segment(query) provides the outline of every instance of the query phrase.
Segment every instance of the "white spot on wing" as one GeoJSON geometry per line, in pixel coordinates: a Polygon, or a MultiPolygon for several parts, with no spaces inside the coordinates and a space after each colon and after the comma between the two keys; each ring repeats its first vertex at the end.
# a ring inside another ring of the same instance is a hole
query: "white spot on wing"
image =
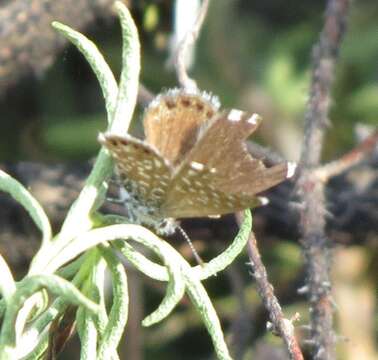
{"type": "Polygon", "coordinates": [[[258,197],[258,198],[260,201],[262,206],[264,206],[268,204],[269,204],[269,199],[265,197],[258,197]]]}
{"type": "Polygon", "coordinates": [[[287,167],[287,173],[286,177],[289,178],[291,178],[295,173],[297,166],[298,165],[294,162],[288,162],[287,167]]]}
{"type": "Polygon", "coordinates": [[[243,113],[243,111],[235,109],[233,109],[229,112],[228,119],[228,120],[236,122],[241,120],[243,113]]]}
{"type": "Polygon", "coordinates": [[[254,114],[249,118],[247,120],[248,123],[252,125],[256,125],[258,121],[259,117],[260,118],[258,114],[254,113],[256,114],[254,114]]]}
{"type": "Polygon", "coordinates": [[[191,167],[196,170],[199,170],[200,171],[204,169],[204,165],[200,163],[194,161],[192,162],[191,163],[191,167]]]}

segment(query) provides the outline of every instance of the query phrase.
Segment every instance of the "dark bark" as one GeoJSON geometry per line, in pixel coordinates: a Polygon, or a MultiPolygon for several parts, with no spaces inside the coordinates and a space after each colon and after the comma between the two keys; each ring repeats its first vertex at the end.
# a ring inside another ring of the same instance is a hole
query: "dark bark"
{"type": "MultiPolygon", "coordinates": [[[[326,231],[332,241],[348,245],[366,241],[370,234],[378,232],[378,178],[376,174],[378,167],[378,158],[373,158],[353,168],[330,181],[325,188],[327,205],[329,214],[326,219],[326,231]]],[[[50,165],[38,163],[21,163],[12,165],[3,164],[1,168],[23,183],[42,204],[48,214],[55,229],[58,230],[61,223],[69,207],[79,192],[84,180],[90,169],[90,165],[81,163],[71,164],[50,165]]],[[[38,232],[32,225],[26,212],[14,201],[8,195],[0,193],[0,199],[1,205],[0,210],[1,247],[0,252],[15,266],[22,268],[27,265],[39,245],[38,232]]],[[[272,237],[297,241],[299,237],[299,213],[295,204],[289,205],[294,191],[293,183],[288,181],[266,193],[271,203],[267,206],[254,210],[254,230],[259,238],[272,237]]],[[[228,242],[236,232],[236,226],[233,216],[224,216],[220,220],[208,219],[183,220],[183,227],[189,231],[191,236],[202,240],[206,243],[213,238],[218,238],[228,242]]],[[[120,207],[108,203],[109,211],[120,211],[120,207]]]]}
{"type": "Polygon", "coordinates": [[[113,0],[62,0],[58,1],[44,0],[18,0],[9,2],[6,6],[0,7],[0,97],[11,86],[24,77],[32,75],[39,76],[52,64],[55,58],[68,42],[51,27],[51,21],[57,21],[62,22],[79,31],[83,31],[98,18],[110,18],[114,16],[112,9],[113,0]]]}
{"type": "Polygon", "coordinates": [[[327,213],[326,194],[324,184],[314,171],[320,164],[324,135],[329,122],[329,108],[331,101],[331,91],[335,74],[335,69],[340,46],[345,30],[349,4],[349,0],[328,0],[324,25],[318,42],[313,49],[312,77],[308,102],[305,115],[304,139],[300,163],[301,169],[297,185],[297,189],[301,204],[300,219],[301,242],[306,265],[307,279],[305,288],[310,306],[310,314],[311,342],[313,346],[313,358],[328,360],[335,358],[335,347],[336,337],[333,330],[333,302],[331,292],[330,270],[331,266],[331,242],[326,232],[326,217],[327,213]]]}

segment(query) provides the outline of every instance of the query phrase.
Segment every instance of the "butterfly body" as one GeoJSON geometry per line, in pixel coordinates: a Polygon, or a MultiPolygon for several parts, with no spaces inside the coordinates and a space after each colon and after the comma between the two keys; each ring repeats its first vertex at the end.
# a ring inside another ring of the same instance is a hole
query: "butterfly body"
{"type": "Polygon", "coordinates": [[[258,126],[260,119],[257,114],[250,114],[237,110],[220,111],[218,101],[206,93],[190,94],[180,90],[171,90],[154,100],[144,113],[145,142],[129,135],[100,134],[99,140],[110,152],[115,161],[117,174],[123,186],[122,193],[131,221],[149,226],[161,233],[170,233],[174,231],[175,225],[174,219],[179,218],[214,216],[233,212],[262,204],[261,199],[255,195],[285,180],[293,172],[288,163],[280,164],[267,169],[261,161],[253,158],[248,152],[244,141],[258,126]]]}

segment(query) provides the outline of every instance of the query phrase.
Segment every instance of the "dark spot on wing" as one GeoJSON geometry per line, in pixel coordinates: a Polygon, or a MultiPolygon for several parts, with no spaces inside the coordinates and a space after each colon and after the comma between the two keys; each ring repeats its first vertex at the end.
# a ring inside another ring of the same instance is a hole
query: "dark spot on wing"
{"type": "Polygon", "coordinates": [[[204,105],[201,103],[198,102],[195,104],[198,111],[201,112],[204,110],[204,105]]]}
{"type": "Polygon", "coordinates": [[[207,118],[209,118],[209,119],[213,117],[214,116],[214,112],[210,110],[210,112],[209,110],[206,114],[207,118]]]}
{"type": "Polygon", "coordinates": [[[187,107],[189,107],[191,104],[191,102],[189,98],[182,98],[181,101],[182,106],[187,107]]]}
{"type": "Polygon", "coordinates": [[[116,146],[117,144],[117,140],[113,139],[111,139],[109,140],[112,146],[116,146]]]}
{"type": "Polygon", "coordinates": [[[172,100],[171,99],[167,99],[166,98],[165,103],[168,109],[172,109],[176,107],[176,103],[172,100]]]}

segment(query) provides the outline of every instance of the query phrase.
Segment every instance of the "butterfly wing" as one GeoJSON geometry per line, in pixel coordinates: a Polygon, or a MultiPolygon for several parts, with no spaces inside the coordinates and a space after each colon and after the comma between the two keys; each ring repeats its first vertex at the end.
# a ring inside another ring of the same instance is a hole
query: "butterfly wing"
{"type": "Polygon", "coordinates": [[[158,208],[166,197],[166,195],[172,175],[172,170],[171,166],[159,153],[154,147],[129,135],[121,136],[110,134],[100,134],[99,139],[100,143],[106,147],[110,152],[111,156],[115,159],[116,170],[127,191],[137,194],[145,203],[154,202],[158,208]]]}
{"type": "Polygon", "coordinates": [[[289,163],[283,163],[267,168],[265,166],[261,160],[253,158],[250,154],[245,143],[246,138],[254,132],[261,122],[261,118],[256,114],[252,114],[236,110],[229,110],[217,114],[213,119],[200,130],[200,134],[197,142],[185,159],[177,173],[178,177],[181,173],[185,173],[192,162],[203,164],[209,168],[215,169],[218,176],[214,177],[214,182],[217,189],[227,193],[238,193],[242,192],[249,195],[254,195],[272,187],[285,180],[290,172],[289,163]]]}
{"type": "Polygon", "coordinates": [[[200,217],[225,214],[252,207],[262,205],[262,199],[242,193],[238,194],[227,194],[217,189],[216,181],[217,175],[213,170],[195,162],[188,165],[187,171],[183,172],[181,176],[174,177],[167,195],[167,200],[162,204],[161,211],[164,217],[182,218],[189,217],[200,217]]]}
{"type": "Polygon", "coordinates": [[[190,217],[205,216],[217,214],[224,214],[259,205],[262,201],[254,195],[281,182],[287,178],[290,170],[287,163],[277,165],[267,169],[260,160],[252,158],[248,151],[244,142],[247,137],[258,127],[260,120],[257,115],[253,115],[236,110],[229,110],[215,115],[212,120],[204,124],[200,131],[197,141],[174,173],[167,200],[162,206],[165,214],[171,217],[190,217]]]}
{"type": "Polygon", "coordinates": [[[212,118],[218,109],[217,100],[206,93],[192,94],[186,93],[181,89],[175,89],[158,96],[149,106],[145,112],[144,117],[144,129],[147,142],[156,148],[162,156],[173,164],[179,163],[196,142],[198,132],[201,125],[212,118]]]}

